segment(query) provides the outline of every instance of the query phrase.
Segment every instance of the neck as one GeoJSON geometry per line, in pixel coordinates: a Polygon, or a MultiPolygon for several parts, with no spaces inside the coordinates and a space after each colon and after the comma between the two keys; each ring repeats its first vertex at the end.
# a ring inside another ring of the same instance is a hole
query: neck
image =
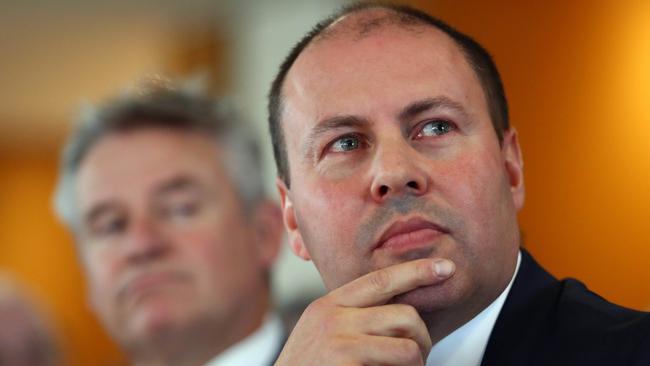
{"type": "Polygon", "coordinates": [[[236,314],[230,314],[223,319],[201,318],[190,324],[159,332],[153,337],[128,348],[128,352],[135,366],[202,366],[227,349],[250,335],[260,327],[269,308],[269,297],[266,293],[258,302],[249,307],[244,307],[248,311],[241,311],[236,314]]]}
{"type": "Polygon", "coordinates": [[[434,345],[457,329],[469,322],[487,308],[504,292],[516,275],[516,261],[515,265],[502,280],[499,286],[490,291],[479,292],[473,296],[474,301],[465,301],[462,306],[449,306],[442,310],[427,312],[420,312],[420,315],[427,326],[432,343],[434,345]]]}
{"type": "Polygon", "coordinates": [[[484,303],[467,306],[462,309],[446,309],[441,311],[429,312],[420,312],[420,315],[427,326],[432,344],[434,345],[457,329],[464,325],[472,319],[488,306],[497,297],[484,303]]]}

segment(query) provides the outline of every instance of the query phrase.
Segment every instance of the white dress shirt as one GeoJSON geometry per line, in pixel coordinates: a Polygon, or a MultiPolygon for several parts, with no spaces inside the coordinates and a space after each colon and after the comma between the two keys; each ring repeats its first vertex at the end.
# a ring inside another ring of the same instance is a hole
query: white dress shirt
{"type": "Polygon", "coordinates": [[[433,346],[427,359],[426,366],[480,366],[491,332],[507,296],[518,271],[521,260],[521,253],[519,253],[515,270],[509,284],[499,296],[486,308],[480,313],[468,322],[444,338],[433,346]]]}
{"type": "Polygon", "coordinates": [[[268,314],[262,326],[246,338],[226,350],[204,366],[268,366],[274,361],[274,357],[279,353],[283,336],[283,326],[281,321],[277,315],[268,314]]]}

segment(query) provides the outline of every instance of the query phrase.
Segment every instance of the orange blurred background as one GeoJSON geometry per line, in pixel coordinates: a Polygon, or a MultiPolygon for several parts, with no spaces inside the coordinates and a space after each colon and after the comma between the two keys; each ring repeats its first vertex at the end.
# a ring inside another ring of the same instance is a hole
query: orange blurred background
{"type": "MultiPolygon", "coordinates": [[[[527,203],[520,216],[526,246],[556,277],[577,276],[592,289],[610,300],[638,309],[650,309],[650,223],[650,2],[629,0],[524,2],[520,1],[410,1],[473,36],[492,52],[503,76],[510,105],[512,124],[518,128],[526,166],[527,203]]],[[[82,99],[98,100],[112,94],[145,73],[159,72],[180,76],[199,71],[212,75],[212,89],[228,94],[233,84],[231,54],[240,40],[229,24],[261,8],[254,0],[243,10],[196,0],[185,4],[164,2],[165,6],[145,1],[110,6],[68,1],[59,4],[1,5],[0,122],[0,267],[17,275],[51,310],[71,365],[116,365],[124,361],[85,306],[83,280],[69,236],[52,215],[51,198],[56,176],[58,152],[71,125],[74,110],[82,99]],[[227,14],[228,21],[219,16],[220,10],[227,14]]],[[[278,0],[276,6],[294,7],[295,2],[278,0]]],[[[270,24],[286,22],[280,17],[268,20],[270,24]]],[[[261,131],[265,131],[265,120],[257,120],[261,131]]],[[[289,44],[301,36],[298,31],[289,44]]],[[[262,54],[258,62],[268,62],[262,54]]],[[[264,106],[264,99],[253,103],[264,106]]]]}

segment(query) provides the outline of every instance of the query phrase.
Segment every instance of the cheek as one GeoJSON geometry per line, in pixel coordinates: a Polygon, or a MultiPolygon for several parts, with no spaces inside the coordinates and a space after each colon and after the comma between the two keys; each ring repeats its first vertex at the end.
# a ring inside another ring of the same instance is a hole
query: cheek
{"type": "Polygon", "coordinates": [[[509,230],[511,221],[516,221],[516,216],[513,217],[514,207],[506,176],[498,155],[491,151],[478,151],[477,153],[461,157],[455,160],[452,165],[448,166],[441,176],[443,194],[452,208],[457,211],[464,222],[465,229],[461,239],[466,242],[468,248],[491,248],[499,244],[499,238],[503,238],[503,230],[509,230]]]}
{"type": "Polygon", "coordinates": [[[310,189],[304,191],[293,201],[301,204],[296,206],[296,217],[302,238],[327,287],[333,289],[359,276],[361,264],[357,262],[362,261],[362,254],[357,252],[354,243],[360,220],[362,216],[363,205],[358,186],[354,184],[330,183],[323,183],[316,185],[312,185],[310,189]]]}
{"type": "Polygon", "coordinates": [[[439,177],[448,195],[454,198],[455,206],[467,211],[483,211],[493,209],[496,204],[502,202],[503,188],[508,186],[504,176],[504,168],[501,163],[500,156],[497,152],[485,149],[477,149],[475,151],[458,155],[444,166],[439,177]]]}
{"type": "Polygon", "coordinates": [[[111,255],[110,251],[104,251],[99,248],[93,248],[93,250],[88,250],[81,254],[85,273],[87,290],[91,305],[96,311],[103,315],[102,317],[110,316],[114,309],[115,300],[115,296],[121,283],[118,260],[111,255]]]}
{"type": "Polygon", "coordinates": [[[99,248],[94,248],[94,250],[86,250],[82,255],[85,271],[87,275],[87,280],[93,289],[98,289],[97,293],[104,293],[108,291],[101,289],[110,284],[116,284],[118,280],[118,264],[116,259],[112,256],[110,251],[104,251],[99,248]]]}
{"type": "Polygon", "coordinates": [[[240,212],[236,210],[229,205],[224,204],[224,207],[211,207],[207,208],[200,217],[193,221],[186,227],[173,230],[174,241],[182,243],[192,257],[208,257],[221,263],[226,261],[228,256],[233,256],[244,249],[239,243],[246,234],[240,212]]]}
{"type": "Polygon", "coordinates": [[[179,234],[175,241],[180,243],[179,250],[183,253],[182,256],[189,262],[184,264],[190,269],[195,271],[203,269],[222,268],[229,265],[233,258],[239,257],[238,253],[238,243],[231,242],[234,235],[223,236],[215,233],[214,230],[196,230],[196,229],[179,234]]]}
{"type": "Polygon", "coordinates": [[[254,265],[256,261],[252,247],[246,233],[241,225],[225,221],[214,221],[215,225],[209,225],[198,227],[178,234],[176,241],[182,244],[180,249],[184,258],[184,265],[195,274],[200,282],[209,287],[216,285],[223,287],[235,281],[254,275],[255,271],[254,265]]]}
{"type": "MultiPolygon", "coordinates": [[[[348,156],[334,156],[327,158],[317,165],[316,172],[322,179],[326,179],[332,181],[339,181],[354,180],[367,165],[369,161],[370,155],[360,151],[356,152],[348,153],[348,156]]],[[[303,170],[309,169],[309,167],[304,167],[303,170]]]]}
{"type": "Polygon", "coordinates": [[[466,212],[471,211],[482,211],[486,209],[485,206],[491,193],[492,188],[489,182],[492,178],[487,170],[474,158],[463,158],[455,162],[455,167],[444,174],[446,186],[449,191],[449,196],[453,197],[456,206],[466,212]]]}
{"type": "Polygon", "coordinates": [[[305,244],[309,247],[312,241],[330,241],[336,238],[339,242],[346,239],[346,233],[350,233],[350,228],[355,227],[356,222],[353,218],[358,217],[360,209],[360,201],[358,195],[350,184],[338,183],[331,183],[327,181],[311,185],[309,189],[302,191],[295,201],[301,204],[296,204],[296,214],[300,231],[313,240],[306,240],[305,244]],[[322,240],[327,236],[329,240],[322,240]]]}

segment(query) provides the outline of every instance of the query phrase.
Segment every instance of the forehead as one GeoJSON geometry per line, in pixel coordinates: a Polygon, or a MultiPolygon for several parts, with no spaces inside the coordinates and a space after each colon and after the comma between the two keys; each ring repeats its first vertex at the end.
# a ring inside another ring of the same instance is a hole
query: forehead
{"type": "Polygon", "coordinates": [[[221,164],[220,151],[215,141],[198,133],[152,128],[145,128],[132,131],[112,133],[100,139],[88,152],[77,171],[76,188],[78,205],[82,210],[102,200],[121,199],[135,199],[146,195],[159,184],[180,174],[200,179],[215,180],[215,176],[224,174],[221,164]]]}
{"type": "Polygon", "coordinates": [[[298,112],[300,121],[318,120],[332,113],[346,114],[373,113],[379,105],[383,108],[401,108],[405,102],[426,98],[445,96],[469,107],[487,110],[480,83],[461,50],[449,36],[431,26],[411,26],[387,25],[373,30],[367,35],[361,37],[352,33],[336,32],[313,43],[300,55],[289,72],[283,89],[285,116],[298,112]]]}

